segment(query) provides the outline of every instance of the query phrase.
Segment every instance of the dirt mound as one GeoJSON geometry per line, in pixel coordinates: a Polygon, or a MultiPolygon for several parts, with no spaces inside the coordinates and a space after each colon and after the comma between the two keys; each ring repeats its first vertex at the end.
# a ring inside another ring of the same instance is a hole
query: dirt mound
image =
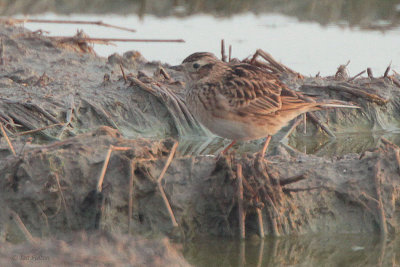
{"type": "MultiPolygon", "coordinates": [[[[184,140],[210,135],[193,117],[182,99],[184,84],[181,74],[157,62],[148,62],[136,52],[127,52],[123,56],[113,55],[106,59],[82,51],[82,43],[63,43],[20,28],[1,25],[0,30],[3,46],[0,82],[0,119],[4,130],[0,145],[0,183],[1,203],[5,212],[0,221],[2,236],[7,240],[15,242],[34,237],[60,237],[75,231],[100,229],[115,233],[128,233],[148,235],[161,234],[183,239],[211,235],[235,236],[241,232],[275,235],[318,233],[351,233],[378,232],[385,236],[396,232],[398,227],[397,209],[399,164],[399,148],[387,140],[378,148],[360,155],[350,154],[340,157],[327,158],[304,154],[276,142],[293,133],[301,121],[295,121],[275,137],[275,150],[266,158],[260,158],[245,150],[216,160],[209,152],[219,150],[200,143],[186,145],[184,140]],[[168,137],[182,139],[175,155],[176,142],[168,137]],[[238,221],[239,206],[242,220],[238,221]]],[[[276,62],[268,54],[259,52],[267,61],[253,59],[251,63],[277,72],[290,87],[322,98],[335,98],[353,102],[360,106],[360,110],[338,110],[310,115],[309,134],[326,134],[334,137],[336,133],[395,129],[399,127],[400,93],[398,76],[359,78],[347,78],[342,75],[324,78],[306,78],[276,62]]],[[[255,148],[259,141],[251,143],[255,148]]]]}

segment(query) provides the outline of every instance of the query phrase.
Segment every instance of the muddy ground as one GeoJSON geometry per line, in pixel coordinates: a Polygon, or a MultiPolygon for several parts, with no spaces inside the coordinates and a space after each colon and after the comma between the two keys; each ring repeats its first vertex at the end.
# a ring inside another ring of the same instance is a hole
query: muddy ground
{"type": "MultiPolygon", "coordinates": [[[[238,181],[242,180],[246,229],[246,236],[259,235],[262,228],[264,235],[277,236],[313,234],[376,233],[384,237],[391,236],[399,232],[399,147],[385,139],[380,140],[379,147],[366,151],[338,156],[323,157],[301,153],[287,145],[287,135],[295,123],[300,124],[289,136],[293,140],[301,139],[304,126],[296,120],[273,138],[273,143],[266,158],[260,158],[255,152],[262,140],[246,144],[237,151],[217,160],[215,156],[228,141],[219,139],[210,146],[207,142],[212,135],[193,118],[182,100],[184,81],[181,74],[158,62],[148,62],[136,51],[112,55],[108,59],[97,57],[87,43],[77,40],[54,40],[15,26],[0,25],[0,119],[4,129],[0,144],[0,194],[2,210],[0,224],[1,242],[18,242],[27,240],[34,244],[38,238],[64,238],[76,232],[101,230],[117,236],[128,234],[156,238],[165,235],[178,240],[187,240],[207,236],[226,236],[239,237],[238,203],[238,181]],[[173,158],[163,177],[159,178],[170,154],[173,158]],[[107,168],[103,166],[110,148],[117,148],[111,152],[107,168]],[[176,142],[180,141],[177,152],[173,155],[176,142]]],[[[332,110],[328,112],[317,112],[307,120],[307,133],[313,136],[334,136],[343,133],[393,131],[400,127],[400,77],[389,73],[383,77],[355,78],[347,77],[343,70],[330,77],[304,77],[294,72],[283,70],[280,77],[292,88],[323,98],[334,98],[352,102],[360,106],[360,110],[332,110]]],[[[47,243],[42,243],[42,250],[52,246],[47,243]]]]}

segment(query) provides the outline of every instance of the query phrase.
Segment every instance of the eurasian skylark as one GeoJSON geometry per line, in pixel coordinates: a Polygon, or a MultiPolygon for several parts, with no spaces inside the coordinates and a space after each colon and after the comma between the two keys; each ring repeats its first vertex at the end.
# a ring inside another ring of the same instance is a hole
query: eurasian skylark
{"type": "Polygon", "coordinates": [[[212,132],[218,136],[233,140],[231,144],[221,153],[225,153],[236,141],[254,140],[267,137],[264,147],[261,153],[263,157],[271,136],[275,134],[290,121],[305,112],[337,107],[358,108],[352,105],[345,105],[340,101],[317,102],[313,100],[307,102],[300,93],[292,90],[279,80],[278,76],[262,68],[246,63],[223,62],[211,53],[199,52],[191,55],[184,59],[181,65],[175,67],[176,70],[183,70],[187,80],[185,102],[195,117],[199,121],[212,132]]]}

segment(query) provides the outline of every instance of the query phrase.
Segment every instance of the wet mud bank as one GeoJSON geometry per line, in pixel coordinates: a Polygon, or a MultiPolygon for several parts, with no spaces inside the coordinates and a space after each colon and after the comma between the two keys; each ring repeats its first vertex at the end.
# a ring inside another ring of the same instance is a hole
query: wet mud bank
{"type": "MultiPolygon", "coordinates": [[[[398,209],[400,165],[399,147],[383,137],[378,147],[362,153],[352,153],[341,156],[321,157],[302,153],[288,145],[287,138],[300,139],[306,125],[308,135],[334,137],[341,133],[392,131],[398,129],[400,124],[400,84],[398,75],[389,73],[376,77],[361,78],[347,77],[342,67],[333,77],[304,77],[259,51],[260,58],[248,61],[278,73],[290,87],[322,99],[331,98],[352,102],[362,108],[354,110],[334,110],[307,115],[307,123],[301,118],[294,121],[273,138],[274,143],[265,159],[244,148],[217,160],[215,155],[223,146],[211,147],[198,141],[186,142],[212,136],[193,117],[183,101],[184,80],[181,74],[158,62],[148,62],[135,50],[121,55],[114,54],[107,59],[94,56],[90,45],[79,39],[55,40],[9,25],[0,25],[0,118],[3,130],[0,145],[0,194],[2,210],[0,230],[3,241],[17,242],[33,238],[63,237],[78,231],[102,230],[111,233],[153,237],[163,235],[182,240],[187,240],[202,236],[228,236],[239,237],[241,233],[273,236],[296,235],[315,233],[377,233],[383,236],[395,235],[399,227],[398,209]]],[[[246,145],[257,148],[261,141],[256,141],[246,145]]]]}

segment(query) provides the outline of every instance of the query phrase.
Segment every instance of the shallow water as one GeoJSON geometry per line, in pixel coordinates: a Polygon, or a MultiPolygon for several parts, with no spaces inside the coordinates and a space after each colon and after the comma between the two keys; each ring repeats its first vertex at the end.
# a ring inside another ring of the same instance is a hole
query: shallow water
{"type": "Polygon", "coordinates": [[[261,241],[257,236],[243,242],[235,240],[221,239],[213,239],[201,240],[190,243],[184,245],[183,253],[185,258],[193,265],[199,267],[230,266],[244,266],[248,267],[269,266],[398,266],[400,259],[398,253],[399,239],[389,240],[382,241],[378,236],[368,235],[360,235],[342,234],[344,235],[326,236],[321,235],[309,236],[303,236],[280,238],[267,238],[261,241]]]}
{"type": "Polygon", "coordinates": [[[330,24],[323,26],[316,22],[304,22],[289,16],[278,14],[261,14],[255,15],[249,12],[231,16],[227,18],[218,18],[211,15],[199,14],[183,18],[173,17],[156,17],[152,15],[144,15],[141,19],[136,15],[77,15],[63,16],[49,13],[31,16],[29,18],[102,21],[106,23],[137,29],[137,34],[103,27],[83,25],[26,23],[26,27],[32,30],[42,29],[50,32],[51,35],[74,35],[77,29],[83,29],[90,37],[125,38],[184,39],[186,43],[116,43],[117,46],[95,45],[95,49],[98,54],[105,57],[115,52],[122,53],[129,50],[138,50],[149,60],[158,60],[174,65],[180,63],[185,57],[194,52],[207,51],[220,55],[220,41],[224,38],[227,45],[232,45],[232,56],[241,59],[250,56],[259,48],[271,53],[275,58],[295,70],[305,75],[316,75],[319,71],[323,76],[334,74],[338,66],[350,60],[349,74],[354,75],[370,66],[375,75],[382,75],[388,65],[392,61],[392,68],[400,72],[400,27],[384,31],[367,31],[357,27],[352,28],[341,25],[330,24]]]}

